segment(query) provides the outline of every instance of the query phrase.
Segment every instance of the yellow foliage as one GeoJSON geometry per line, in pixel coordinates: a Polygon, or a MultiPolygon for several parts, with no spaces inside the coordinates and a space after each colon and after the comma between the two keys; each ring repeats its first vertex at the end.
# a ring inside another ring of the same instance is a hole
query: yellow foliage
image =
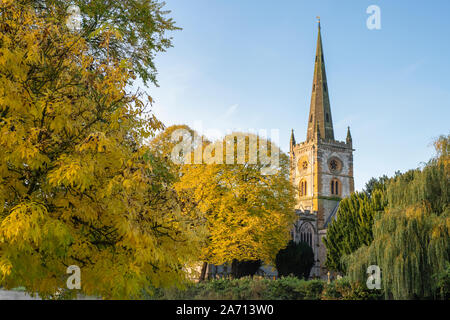
{"type": "Polygon", "coordinates": [[[23,2],[2,0],[0,6],[0,204],[0,286],[8,287],[25,286],[30,293],[36,292],[45,297],[53,297],[66,286],[66,267],[77,264],[81,269],[81,292],[90,295],[99,295],[105,298],[136,298],[147,285],[163,286],[181,282],[185,277],[184,268],[196,261],[203,236],[196,212],[182,205],[176,192],[168,188],[163,176],[153,175],[155,164],[144,161],[143,157],[149,151],[142,142],[163,126],[154,116],[148,116],[139,96],[128,94],[125,89],[131,74],[128,63],[113,60],[107,57],[103,60],[90,55],[84,40],[50,17],[44,20],[23,2]]]}
{"type": "MultiPolygon", "coordinates": [[[[180,193],[185,201],[195,203],[204,215],[208,229],[208,239],[201,253],[203,261],[218,265],[231,262],[235,259],[242,261],[247,260],[261,260],[267,263],[274,263],[275,257],[278,251],[285,247],[290,237],[290,231],[295,220],[294,205],[294,190],[288,176],[289,158],[277,148],[273,149],[280,154],[279,169],[274,175],[264,175],[262,169],[266,167],[260,160],[252,164],[248,141],[252,139],[260,144],[267,144],[267,141],[251,134],[235,133],[231,136],[241,136],[247,141],[242,162],[227,163],[224,158],[223,164],[198,164],[184,165],[181,170],[181,178],[175,185],[176,190],[180,193]]],[[[226,147],[226,143],[231,143],[235,154],[228,154],[229,159],[238,160],[238,139],[234,139],[227,136],[216,145],[226,147]]],[[[198,147],[208,151],[207,143],[198,147]]],[[[226,149],[222,153],[226,158],[226,149]]]]}

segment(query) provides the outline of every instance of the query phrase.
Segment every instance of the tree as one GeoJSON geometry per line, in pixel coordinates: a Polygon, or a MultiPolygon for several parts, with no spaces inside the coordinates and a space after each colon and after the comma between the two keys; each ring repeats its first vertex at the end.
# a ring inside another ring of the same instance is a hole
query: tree
{"type": "Polygon", "coordinates": [[[288,244],[286,248],[279,251],[276,257],[276,266],[279,276],[288,276],[292,275],[296,277],[301,278],[308,279],[312,268],[314,264],[314,254],[312,248],[308,244],[304,242],[296,243],[291,240],[288,244]]]}
{"type": "Polygon", "coordinates": [[[165,34],[170,31],[179,30],[174,21],[166,16],[171,12],[164,9],[165,3],[157,0],[130,0],[126,1],[104,0],[22,0],[18,2],[32,6],[40,16],[46,19],[51,18],[65,26],[69,14],[67,9],[73,5],[78,6],[81,14],[79,36],[83,38],[89,50],[89,55],[99,58],[109,55],[118,61],[125,60],[131,63],[131,68],[135,74],[138,74],[145,83],[151,82],[156,84],[156,68],[154,62],[156,53],[163,52],[172,45],[172,39],[165,34]],[[105,40],[104,33],[115,35],[108,39],[109,44],[106,48],[103,44],[105,40]]]}
{"type": "MultiPolygon", "coordinates": [[[[373,228],[373,242],[360,248],[352,254],[344,258],[350,278],[354,281],[362,282],[368,277],[365,273],[369,265],[378,265],[382,271],[382,285],[386,298],[403,299],[432,298],[446,298],[448,285],[448,267],[450,260],[450,214],[449,171],[446,162],[448,155],[448,149],[438,149],[436,158],[431,160],[423,169],[411,170],[398,176],[390,182],[387,188],[388,207],[386,213],[376,216],[373,228]]],[[[444,141],[440,141],[435,145],[442,148],[448,145],[449,137],[441,137],[444,141]]]]}
{"type": "Polygon", "coordinates": [[[436,157],[431,161],[435,161],[439,164],[443,164],[444,168],[444,169],[447,173],[450,172],[450,134],[446,135],[448,136],[442,135],[438,138],[435,140],[434,145],[436,152],[436,157]]]}
{"type": "Polygon", "coordinates": [[[385,175],[381,176],[383,177],[376,178],[372,178],[366,183],[365,188],[363,192],[366,193],[369,198],[371,197],[373,193],[377,190],[384,192],[386,191],[386,186],[389,180],[389,178],[385,175]]]}
{"type": "Polygon", "coordinates": [[[160,132],[149,142],[150,151],[149,155],[154,159],[158,159],[158,163],[164,166],[165,170],[171,173],[175,180],[173,182],[178,181],[180,176],[185,158],[187,154],[183,154],[182,149],[178,154],[176,146],[183,141],[190,141],[190,146],[192,150],[197,148],[201,145],[211,143],[203,136],[201,136],[187,125],[171,125],[160,132]]]}
{"type": "Polygon", "coordinates": [[[382,190],[373,191],[370,199],[365,193],[354,193],[349,197],[344,199],[340,202],[337,214],[337,219],[333,221],[327,230],[327,235],[324,241],[327,251],[327,257],[326,264],[329,269],[343,273],[345,272],[345,266],[341,260],[344,256],[350,254],[359,248],[364,245],[370,245],[373,239],[372,229],[375,213],[383,211],[386,204],[382,190]]]}
{"type": "MultiPolygon", "coordinates": [[[[53,297],[66,287],[67,267],[74,264],[81,268],[81,292],[90,295],[99,295],[105,298],[136,298],[147,285],[160,286],[180,283],[185,277],[190,263],[197,260],[202,237],[196,212],[182,205],[177,193],[168,187],[167,176],[159,173],[155,162],[145,161],[150,149],[142,143],[162,127],[161,123],[146,111],[146,106],[137,95],[130,95],[125,91],[132,72],[130,64],[107,55],[102,58],[92,56],[90,47],[83,38],[69,32],[65,26],[57,22],[59,16],[50,9],[43,16],[21,1],[3,1],[0,8],[0,185],[0,283],[7,288],[23,286],[31,293],[38,293],[43,297],[53,297]]],[[[102,48],[108,53],[108,41],[103,41],[102,48]]],[[[64,293],[72,297],[76,292],[71,291],[64,293]]]]}
{"type": "Polygon", "coordinates": [[[243,261],[233,260],[231,267],[231,271],[232,277],[236,279],[244,277],[249,276],[253,277],[255,275],[262,265],[262,264],[261,260],[251,261],[243,261]]]}
{"type": "Polygon", "coordinates": [[[290,236],[290,230],[295,219],[293,206],[295,202],[294,196],[295,192],[288,176],[289,160],[273,143],[251,134],[235,133],[213,143],[207,143],[200,146],[200,163],[196,162],[183,166],[179,182],[175,183],[175,188],[184,200],[193,202],[203,212],[208,231],[208,240],[201,253],[202,261],[219,265],[235,261],[252,261],[261,260],[266,263],[273,263],[277,252],[285,246],[290,236]],[[279,164],[275,165],[264,160],[263,151],[270,157],[279,156],[279,164]]]}

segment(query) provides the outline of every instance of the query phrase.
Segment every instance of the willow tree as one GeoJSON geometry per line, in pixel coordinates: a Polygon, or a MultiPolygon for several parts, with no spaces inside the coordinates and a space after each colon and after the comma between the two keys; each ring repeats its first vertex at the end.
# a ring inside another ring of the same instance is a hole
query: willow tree
{"type": "Polygon", "coordinates": [[[450,209],[449,168],[448,164],[449,156],[448,144],[449,136],[439,138],[436,144],[438,153],[437,158],[433,159],[422,169],[413,170],[398,176],[389,183],[387,190],[389,204],[386,214],[376,216],[373,228],[374,241],[368,246],[362,247],[354,253],[344,258],[348,269],[349,276],[355,281],[365,282],[367,278],[366,272],[368,265],[378,265],[382,271],[382,281],[383,289],[387,298],[403,299],[422,298],[437,298],[442,291],[440,286],[449,284],[442,284],[439,280],[442,274],[448,272],[448,266],[450,262],[450,209]]]}
{"type": "Polygon", "coordinates": [[[272,142],[252,134],[235,133],[215,142],[202,145],[201,160],[183,166],[180,181],[175,184],[176,189],[185,200],[194,202],[203,214],[208,231],[208,238],[201,252],[202,261],[218,265],[240,261],[261,261],[274,264],[277,252],[285,247],[290,237],[290,231],[295,218],[294,208],[295,192],[288,176],[289,158],[272,142]],[[278,163],[266,161],[278,157],[278,163]],[[270,158],[265,158],[264,154],[270,158]]]}
{"type": "MultiPolygon", "coordinates": [[[[81,270],[81,292],[90,295],[99,295],[105,298],[136,298],[149,283],[155,286],[177,283],[185,277],[185,271],[190,262],[196,260],[200,242],[194,213],[181,206],[177,194],[167,186],[166,178],[154,171],[154,164],[144,160],[149,151],[142,143],[161,128],[161,123],[148,113],[141,97],[127,93],[126,86],[132,76],[132,68],[127,61],[118,61],[112,56],[96,57],[92,55],[90,47],[79,34],[70,32],[49,10],[45,16],[28,6],[29,1],[2,1],[0,8],[0,285],[8,288],[23,286],[31,293],[38,293],[43,297],[53,297],[66,287],[67,267],[76,264],[81,270]]],[[[113,35],[108,29],[97,35],[104,38],[102,45],[107,53],[110,39],[113,35]]]]}

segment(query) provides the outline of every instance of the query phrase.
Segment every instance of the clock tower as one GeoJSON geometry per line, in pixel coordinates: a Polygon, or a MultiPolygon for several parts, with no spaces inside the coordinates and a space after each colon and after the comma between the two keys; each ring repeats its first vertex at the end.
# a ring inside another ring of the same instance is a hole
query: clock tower
{"type": "Polygon", "coordinates": [[[296,242],[305,241],[312,247],[315,257],[315,264],[310,275],[326,278],[328,272],[325,266],[326,256],[326,249],[322,240],[326,235],[326,230],[329,224],[336,215],[340,200],[354,192],[353,165],[353,148],[350,128],[348,128],[346,141],[339,141],[335,140],[332,118],[322,42],[320,20],[318,26],[318,35],[310,110],[307,120],[308,126],[305,142],[296,143],[293,130],[291,134],[290,149],[290,179],[297,189],[296,209],[298,220],[293,229],[293,237],[296,242]]]}

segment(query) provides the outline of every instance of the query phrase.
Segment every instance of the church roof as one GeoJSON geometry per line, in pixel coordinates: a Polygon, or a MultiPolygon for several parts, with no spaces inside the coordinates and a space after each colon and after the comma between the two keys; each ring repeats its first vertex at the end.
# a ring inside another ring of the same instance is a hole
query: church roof
{"type": "Polygon", "coordinates": [[[324,225],[325,230],[334,218],[335,221],[337,218],[337,212],[339,208],[340,202],[338,202],[335,207],[331,213],[328,217],[324,225]]]}
{"type": "Polygon", "coordinates": [[[317,44],[314,73],[313,86],[311,99],[310,112],[308,120],[307,141],[313,140],[318,136],[325,140],[334,140],[334,133],[330,105],[324,58],[321,33],[321,26],[319,20],[318,27],[318,35],[317,44]]]}

